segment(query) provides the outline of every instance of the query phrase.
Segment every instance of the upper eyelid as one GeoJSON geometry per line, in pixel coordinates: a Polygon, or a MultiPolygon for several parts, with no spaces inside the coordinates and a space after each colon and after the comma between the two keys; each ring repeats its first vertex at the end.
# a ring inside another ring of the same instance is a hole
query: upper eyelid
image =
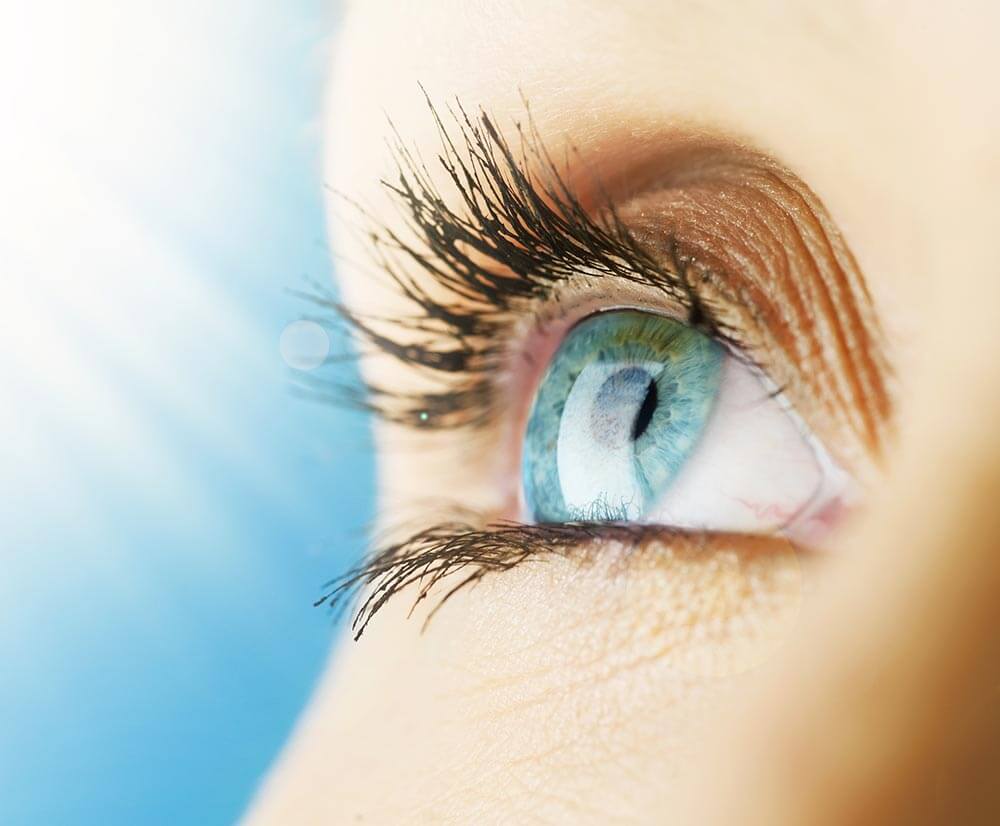
{"type": "MultiPolygon", "coordinates": [[[[594,283],[597,276],[608,276],[627,284],[652,286],[687,315],[686,321],[721,341],[758,368],[781,341],[778,327],[798,312],[800,325],[814,322],[795,310],[787,317],[737,259],[713,261],[703,243],[712,229],[711,215],[678,231],[658,218],[654,227],[643,213],[625,215],[621,210],[690,192],[697,194],[714,163],[722,170],[741,164],[764,181],[756,192],[783,187],[820,230],[798,241],[810,246],[812,256],[836,256],[832,269],[848,273],[848,291],[840,297],[840,308],[823,313],[856,312],[856,302],[862,309],[854,345],[842,351],[859,365],[800,364],[801,342],[784,354],[783,373],[771,377],[794,393],[796,382],[812,382],[810,393],[823,398],[824,387],[840,396],[826,396],[840,407],[820,432],[837,428],[862,447],[849,449],[852,462],[877,446],[887,417],[886,373],[877,323],[855,264],[834,230],[833,238],[826,238],[822,208],[806,198],[807,187],[789,185],[775,163],[721,143],[707,143],[692,150],[690,142],[671,158],[659,175],[618,187],[618,205],[609,201],[603,212],[595,192],[611,197],[590,181],[587,207],[573,194],[582,179],[579,167],[569,170],[574,176],[572,189],[530,129],[524,134],[523,156],[515,155],[485,114],[475,121],[462,110],[455,113],[456,138],[438,120],[445,147],[442,161],[462,196],[457,208],[438,192],[432,175],[414,160],[400,138],[397,147],[400,174],[389,188],[401,202],[408,230],[394,230],[377,224],[371,233],[374,254],[418,312],[411,318],[387,325],[344,311],[349,322],[381,350],[424,375],[429,389],[405,392],[369,385],[366,405],[388,420],[417,428],[493,424],[501,407],[506,345],[517,321],[544,303],[556,287],[574,276],[594,283]],[[423,314],[422,335],[414,336],[411,323],[423,314]],[[865,376],[845,378],[856,367],[865,376]],[[755,309],[753,292],[765,301],[755,309]],[[762,308],[772,319],[754,316],[762,308]]],[[[812,301],[808,280],[815,278],[821,291],[829,289],[818,273],[793,277],[800,300],[812,301]]],[[[833,329],[843,332],[843,319],[832,319],[833,329]]],[[[716,256],[727,244],[714,242],[716,256]]],[[[734,202],[718,202],[724,213],[734,202]]],[[[793,228],[799,219],[785,214],[793,228]]]]}

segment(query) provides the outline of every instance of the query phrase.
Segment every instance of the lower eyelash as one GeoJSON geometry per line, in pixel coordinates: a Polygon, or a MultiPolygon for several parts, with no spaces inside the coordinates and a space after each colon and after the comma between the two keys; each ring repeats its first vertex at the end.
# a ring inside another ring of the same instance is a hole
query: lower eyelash
{"type": "Polygon", "coordinates": [[[352,624],[355,640],[359,639],[376,613],[395,595],[412,585],[419,585],[413,608],[428,597],[432,589],[445,578],[463,572],[467,574],[441,596],[425,621],[425,625],[448,599],[460,590],[477,582],[490,573],[507,570],[544,553],[566,554],[601,539],[640,540],[651,527],[595,523],[572,523],[533,525],[512,523],[480,528],[461,523],[441,523],[421,531],[401,542],[374,553],[364,562],[328,583],[326,593],[316,602],[316,606],[327,605],[336,615],[364,591],[365,595],[355,613],[352,624]]]}
{"type": "Polygon", "coordinates": [[[429,597],[436,586],[451,575],[464,574],[436,599],[423,624],[424,629],[441,607],[458,592],[477,583],[490,574],[509,570],[527,561],[553,555],[562,557],[595,554],[605,550],[608,542],[619,544],[626,558],[654,540],[668,544],[672,550],[696,551],[708,548],[712,541],[721,539],[747,547],[758,545],[772,550],[775,543],[795,547],[789,540],[779,537],[693,532],[660,525],[646,525],[611,522],[574,522],[539,524],[501,523],[482,528],[459,522],[445,522],[422,530],[403,541],[371,554],[367,560],[327,583],[325,593],[314,606],[327,606],[335,617],[360,598],[351,626],[355,642],[360,638],[374,617],[387,602],[410,586],[418,587],[409,613],[429,597]]]}

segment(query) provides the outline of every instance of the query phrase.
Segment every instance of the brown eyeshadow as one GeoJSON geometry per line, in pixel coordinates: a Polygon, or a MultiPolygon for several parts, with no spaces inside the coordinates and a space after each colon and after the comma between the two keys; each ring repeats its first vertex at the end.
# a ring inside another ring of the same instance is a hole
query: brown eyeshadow
{"type": "Polygon", "coordinates": [[[850,250],[815,194],[799,179],[766,158],[713,149],[674,166],[658,183],[617,208],[619,216],[640,244],[661,260],[682,264],[714,318],[742,331],[740,340],[749,357],[766,368],[771,379],[788,394],[806,419],[852,466],[881,455],[891,411],[887,382],[889,371],[882,334],[865,281],[850,250]]]}

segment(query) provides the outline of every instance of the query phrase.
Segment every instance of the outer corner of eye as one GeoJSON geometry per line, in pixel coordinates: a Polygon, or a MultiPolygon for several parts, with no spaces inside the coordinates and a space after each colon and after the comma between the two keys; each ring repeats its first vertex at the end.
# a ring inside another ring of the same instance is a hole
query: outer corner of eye
{"type": "Polygon", "coordinates": [[[537,388],[524,433],[521,470],[525,508],[534,522],[617,521],[652,523],[683,529],[718,532],[765,533],[782,532],[804,540],[818,535],[839,504],[844,476],[788,404],[769,389],[761,376],[709,336],[666,316],[634,310],[618,310],[593,314],[570,329],[550,361],[537,388]]]}

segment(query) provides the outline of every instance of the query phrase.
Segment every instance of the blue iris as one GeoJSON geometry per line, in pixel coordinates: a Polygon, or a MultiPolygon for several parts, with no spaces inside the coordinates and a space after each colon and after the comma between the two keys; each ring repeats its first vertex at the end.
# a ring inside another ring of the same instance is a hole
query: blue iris
{"type": "Polygon", "coordinates": [[[523,481],[527,505],[535,522],[638,520],[660,499],[689,456],[704,428],[718,392],[725,351],[718,343],[687,326],[665,317],[636,311],[614,311],[592,316],[575,326],[557,351],[538,389],[528,421],[523,450],[523,481]]]}

